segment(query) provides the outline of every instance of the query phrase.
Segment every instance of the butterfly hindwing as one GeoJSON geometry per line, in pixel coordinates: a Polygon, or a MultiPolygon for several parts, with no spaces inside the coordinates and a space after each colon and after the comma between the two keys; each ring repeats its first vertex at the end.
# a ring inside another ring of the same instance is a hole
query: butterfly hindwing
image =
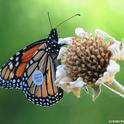
{"type": "Polygon", "coordinates": [[[62,98],[63,94],[63,90],[59,88],[54,85],[55,78],[56,66],[56,62],[48,53],[43,50],[41,50],[39,49],[36,53],[35,55],[30,61],[27,65],[26,70],[24,74],[23,83],[23,88],[26,95],[29,100],[36,104],[44,106],[49,106],[57,102],[62,98]],[[37,76],[41,74],[44,76],[39,77],[38,76],[36,80],[39,79],[39,81],[38,82],[42,84],[37,84],[37,82],[35,82],[34,75],[34,74],[38,74],[35,76],[37,76]],[[33,62],[31,65],[31,61],[33,62]]]}

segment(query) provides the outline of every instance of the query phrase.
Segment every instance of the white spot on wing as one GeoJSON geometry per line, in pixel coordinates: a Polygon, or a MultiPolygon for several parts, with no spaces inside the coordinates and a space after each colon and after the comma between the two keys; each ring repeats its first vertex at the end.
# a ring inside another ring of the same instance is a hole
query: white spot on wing
{"type": "Polygon", "coordinates": [[[10,60],[13,60],[13,57],[11,57],[10,60]]]}
{"type": "Polygon", "coordinates": [[[19,62],[18,62],[15,64],[16,68],[19,64],[19,62]]]}
{"type": "Polygon", "coordinates": [[[16,57],[16,61],[20,60],[19,59],[19,57],[16,57]]]}
{"type": "Polygon", "coordinates": [[[13,65],[14,64],[10,63],[9,68],[12,69],[13,69],[13,65]]]}
{"type": "Polygon", "coordinates": [[[12,71],[10,74],[10,78],[13,78],[14,77],[14,73],[12,71]]]}
{"type": "Polygon", "coordinates": [[[17,52],[16,55],[18,56],[20,53],[21,52],[17,52]]]}
{"type": "Polygon", "coordinates": [[[33,60],[32,61],[31,59],[30,64],[33,64],[33,60]]]}

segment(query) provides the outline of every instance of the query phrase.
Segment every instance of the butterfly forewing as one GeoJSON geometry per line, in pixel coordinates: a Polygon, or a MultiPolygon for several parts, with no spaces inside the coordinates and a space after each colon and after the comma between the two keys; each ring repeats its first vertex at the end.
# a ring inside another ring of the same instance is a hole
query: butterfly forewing
{"type": "Polygon", "coordinates": [[[26,68],[26,66],[30,59],[32,58],[39,47],[42,48],[44,48],[44,44],[45,40],[41,40],[43,41],[38,41],[28,46],[23,49],[22,49],[15,54],[15,55],[10,58],[8,62],[4,65],[2,67],[0,71],[1,85],[1,87],[7,88],[11,88],[15,87],[20,88],[20,83],[22,79],[23,74],[26,68]]]}

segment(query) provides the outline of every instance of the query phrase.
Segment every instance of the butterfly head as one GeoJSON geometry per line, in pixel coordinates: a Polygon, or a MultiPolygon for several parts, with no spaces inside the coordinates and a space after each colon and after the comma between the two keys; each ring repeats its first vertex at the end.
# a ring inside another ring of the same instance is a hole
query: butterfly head
{"type": "Polygon", "coordinates": [[[57,53],[58,55],[61,46],[65,44],[58,44],[58,39],[59,41],[58,36],[57,29],[56,29],[57,28],[61,25],[72,18],[76,16],[80,16],[80,14],[76,14],[67,19],[63,21],[57,25],[56,28],[51,27],[53,26],[52,25],[50,18],[49,13],[48,11],[48,17],[51,28],[51,29],[50,33],[46,42],[47,43],[46,52],[49,54],[53,53],[57,53]]]}
{"type": "Polygon", "coordinates": [[[55,42],[58,42],[58,36],[57,29],[56,28],[52,28],[48,37],[48,40],[52,41],[50,40],[55,40],[55,42]]]}

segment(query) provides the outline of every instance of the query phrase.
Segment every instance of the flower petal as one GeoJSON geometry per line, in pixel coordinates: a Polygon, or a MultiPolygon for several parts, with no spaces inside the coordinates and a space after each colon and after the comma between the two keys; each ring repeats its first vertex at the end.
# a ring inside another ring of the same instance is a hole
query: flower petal
{"type": "Polygon", "coordinates": [[[104,72],[103,77],[99,78],[96,82],[96,86],[97,85],[101,84],[105,82],[111,83],[114,78],[116,73],[120,71],[120,65],[115,62],[116,61],[110,60],[110,62],[107,68],[107,70],[108,71],[104,72]]]}
{"type": "Polygon", "coordinates": [[[59,55],[57,57],[58,60],[62,58],[67,49],[66,47],[62,47],[59,52],[59,55]]]}
{"type": "Polygon", "coordinates": [[[95,33],[97,37],[106,41],[110,41],[108,40],[112,39],[114,40],[114,38],[105,32],[100,29],[96,29],[95,32],[95,33]]]}
{"type": "Polygon", "coordinates": [[[58,44],[65,44],[69,45],[73,43],[73,37],[68,37],[66,38],[59,38],[58,44]]]}
{"type": "Polygon", "coordinates": [[[57,65],[56,78],[57,79],[61,79],[66,76],[66,71],[64,69],[64,65],[59,65],[58,67],[57,65]]]}
{"type": "Polygon", "coordinates": [[[117,41],[113,41],[115,42],[107,48],[112,52],[113,57],[112,55],[112,59],[117,60],[121,58],[120,54],[121,52],[121,48],[120,50],[121,46],[121,42],[117,41]]]}
{"type": "Polygon", "coordinates": [[[72,93],[78,98],[80,98],[80,94],[81,88],[73,88],[72,93]]]}
{"type": "Polygon", "coordinates": [[[75,29],[75,34],[81,38],[83,38],[86,33],[83,28],[79,28],[81,27],[75,29]]]}
{"type": "Polygon", "coordinates": [[[66,76],[67,77],[65,77],[60,80],[56,80],[55,83],[58,87],[61,87],[64,91],[68,93],[72,91],[72,87],[71,87],[69,82],[71,82],[71,79],[70,78],[66,76]]]}

